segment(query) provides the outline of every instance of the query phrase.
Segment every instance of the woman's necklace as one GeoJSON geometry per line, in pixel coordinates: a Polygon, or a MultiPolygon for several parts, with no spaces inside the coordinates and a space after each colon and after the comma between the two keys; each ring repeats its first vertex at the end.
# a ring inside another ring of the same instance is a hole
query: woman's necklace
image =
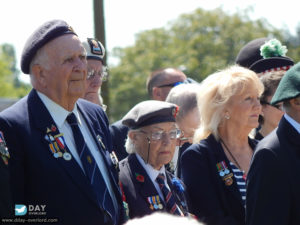
{"type": "Polygon", "coordinates": [[[231,157],[234,161],[234,162],[240,171],[241,171],[245,174],[244,170],[242,170],[242,169],[238,162],[229,149],[221,138],[220,137],[220,142],[224,145],[225,149],[230,155],[231,157]]]}

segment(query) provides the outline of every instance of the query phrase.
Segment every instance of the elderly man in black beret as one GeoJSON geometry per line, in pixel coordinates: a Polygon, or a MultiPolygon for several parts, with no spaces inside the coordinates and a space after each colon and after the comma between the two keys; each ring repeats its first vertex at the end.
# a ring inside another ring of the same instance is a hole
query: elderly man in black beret
{"type": "Polygon", "coordinates": [[[300,182],[299,178],[300,170],[300,63],[298,63],[287,71],[281,80],[271,102],[274,105],[283,101],[283,108],[285,113],[280,122],[277,129],[260,141],[257,147],[252,160],[250,169],[248,174],[246,204],[246,225],[293,225],[300,224],[300,182]]]}
{"type": "Polygon", "coordinates": [[[154,100],[150,100],[139,103],[128,112],[122,120],[123,124],[129,127],[128,138],[126,142],[126,150],[130,155],[120,162],[120,183],[123,193],[124,198],[128,204],[129,214],[129,218],[139,217],[159,211],[163,211],[180,216],[188,215],[184,185],[179,179],[173,176],[170,172],[166,171],[164,165],[170,162],[173,156],[177,139],[181,135],[175,124],[175,118],[178,108],[175,104],[154,100]]]}
{"type": "Polygon", "coordinates": [[[117,183],[117,172],[113,163],[114,156],[111,152],[111,138],[109,134],[108,121],[101,107],[79,98],[84,95],[87,70],[86,52],[75,32],[64,20],[53,20],[45,23],[35,31],[27,41],[22,53],[21,66],[23,73],[29,74],[33,88],[30,94],[0,114],[0,126],[4,134],[11,156],[10,170],[13,201],[17,204],[15,207],[16,215],[25,215],[27,206],[27,217],[34,219],[52,218],[56,224],[72,225],[93,224],[118,224],[122,222],[122,203],[121,194],[117,183]]]}

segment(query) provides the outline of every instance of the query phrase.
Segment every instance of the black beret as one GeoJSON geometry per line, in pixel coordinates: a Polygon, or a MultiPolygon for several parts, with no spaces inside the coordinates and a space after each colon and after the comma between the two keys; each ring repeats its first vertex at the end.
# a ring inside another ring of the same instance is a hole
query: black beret
{"type": "Polygon", "coordinates": [[[104,55],[105,57],[105,49],[101,42],[94,38],[87,38],[87,40],[82,42],[83,45],[87,53],[87,59],[93,59],[101,61],[103,64],[104,55]]]}
{"type": "Polygon", "coordinates": [[[269,40],[271,39],[265,37],[263,38],[258,38],[251,41],[246,44],[239,52],[235,61],[235,62],[241,66],[248,68],[255,62],[263,58],[260,54],[260,49],[261,45],[262,45],[269,40]]]}
{"type": "Polygon", "coordinates": [[[175,122],[175,118],[178,111],[178,106],[175,104],[162,101],[152,100],[147,100],[149,101],[144,101],[136,105],[123,117],[122,122],[123,124],[132,129],[138,129],[138,128],[158,123],[167,122],[175,122]]]}
{"type": "Polygon", "coordinates": [[[300,95],[300,62],[299,62],[286,72],[284,76],[282,78],[277,88],[271,101],[271,104],[274,105],[280,102],[291,99],[295,98],[300,95]]]}
{"type": "Polygon", "coordinates": [[[30,72],[30,64],[37,51],[43,46],[50,41],[56,38],[65,34],[73,34],[77,35],[73,30],[65,21],[59,20],[53,20],[46,22],[34,31],[32,35],[30,36],[25,44],[21,57],[21,69],[24,74],[29,74],[30,72]]]}

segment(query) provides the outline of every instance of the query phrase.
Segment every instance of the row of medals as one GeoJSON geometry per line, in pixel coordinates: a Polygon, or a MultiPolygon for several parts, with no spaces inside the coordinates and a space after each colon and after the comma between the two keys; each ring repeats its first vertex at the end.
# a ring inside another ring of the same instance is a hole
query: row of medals
{"type": "Polygon", "coordinates": [[[49,146],[50,149],[53,154],[54,157],[57,158],[63,157],[64,160],[69,161],[72,159],[72,155],[66,150],[65,143],[62,134],[55,135],[54,138],[51,134],[47,133],[46,138],[50,143],[49,146]],[[60,144],[57,142],[61,142],[58,138],[60,137],[64,143],[60,143],[60,144]],[[50,145],[52,145],[53,148],[51,149],[50,145]],[[53,151],[54,149],[54,153],[53,151]]]}
{"type": "Polygon", "coordinates": [[[160,201],[159,196],[160,195],[158,195],[154,196],[148,197],[148,201],[150,204],[150,209],[154,210],[153,209],[153,208],[157,210],[158,209],[163,209],[163,206],[160,201]]]}

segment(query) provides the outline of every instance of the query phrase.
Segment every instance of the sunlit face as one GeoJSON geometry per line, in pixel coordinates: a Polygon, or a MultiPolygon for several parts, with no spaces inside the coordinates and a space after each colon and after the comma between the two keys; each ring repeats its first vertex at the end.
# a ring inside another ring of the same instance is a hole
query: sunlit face
{"type": "Polygon", "coordinates": [[[64,35],[57,38],[48,43],[44,48],[48,55],[48,59],[47,64],[49,66],[44,66],[42,72],[43,83],[42,92],[58,104],[62,103],[67,102],[71,99],[77,99],[80,97],[82,97],[85,91],[85,82],[87,71],[86,53],[80,41],[76,35],[68,34],[69,35],[64,35]]]}
{"type": "Polygon", "coordinates": [[[86,80],[86,86],[85,97],[83,98],[89,98],[89,95],[98,95],[99,91],[100,88],[102,84],[102,80],[99,74],[100,72],[101,74],[103,65],[100,60],[92,59],[88,59],[87,61],[87,65],[88,71],[95,71],[96,75],[86,80]]]}
{"type": "Polygon", "coordinates": [[[143,132],[137,132],[136,135],[137,135],[134,141],[136,148],[136,152],[143,158],[146,163],[148,158],[149,164],[155,169],[159,170],[162,166],[170,162],[173,157],[176,145],[177,138],[171,139],[168,133],[176,128],[175,122],[165,122],[146,126],[139,129],[143,132]],[[150,143],[149,158],[148,155],[148,141],[147,137],[151,139],[151,134],[155,132],[159,132],[160,131],[165,132],[161,140],[155,141],[150,139],[150,143]]]}
{"type": "MultiPolygon", "coordinates": [[[[282,110],[282,103],[279,103],[279,105],[281,109],[275,108],[277,107],[267,104],[262,104],[262,112],[264,120],[264,122],[262,126],[268,126],[273,128],[274,130],[278,125],[278,124],[284,113],[282,110]]],[[[270,103],[273,96],[272,94],[272,96],[268,96],[266,99],[268,103],[270,103]]]]}
{"type": "Polygon", "coordinates": [[[259,95],[258,91],[255,87],[251,86],[245,88],[245,90],[242,94],[233,96],[229,101],[229,102],[225,110],[231,118],[227,121],[227,123],[239,128],[240,129],[245,129],[250,131],[251,129],[255,128],[259,125],[258,122],[259,115],[261,112],[261,107],[259,99],[259,95]]]}
{"type": "Polygon", "coordinates": [[[180,145],[181,145],[187,142],[192,143],[193,138],[195,130],[199,127],[200,123],[200,116],[199,111],[197,107],[194,108],[194,109],[189,112],[178,122],[177,123],[179,127],[179,128],[182,132],[182,135],[180,139],[180,145]]]}

